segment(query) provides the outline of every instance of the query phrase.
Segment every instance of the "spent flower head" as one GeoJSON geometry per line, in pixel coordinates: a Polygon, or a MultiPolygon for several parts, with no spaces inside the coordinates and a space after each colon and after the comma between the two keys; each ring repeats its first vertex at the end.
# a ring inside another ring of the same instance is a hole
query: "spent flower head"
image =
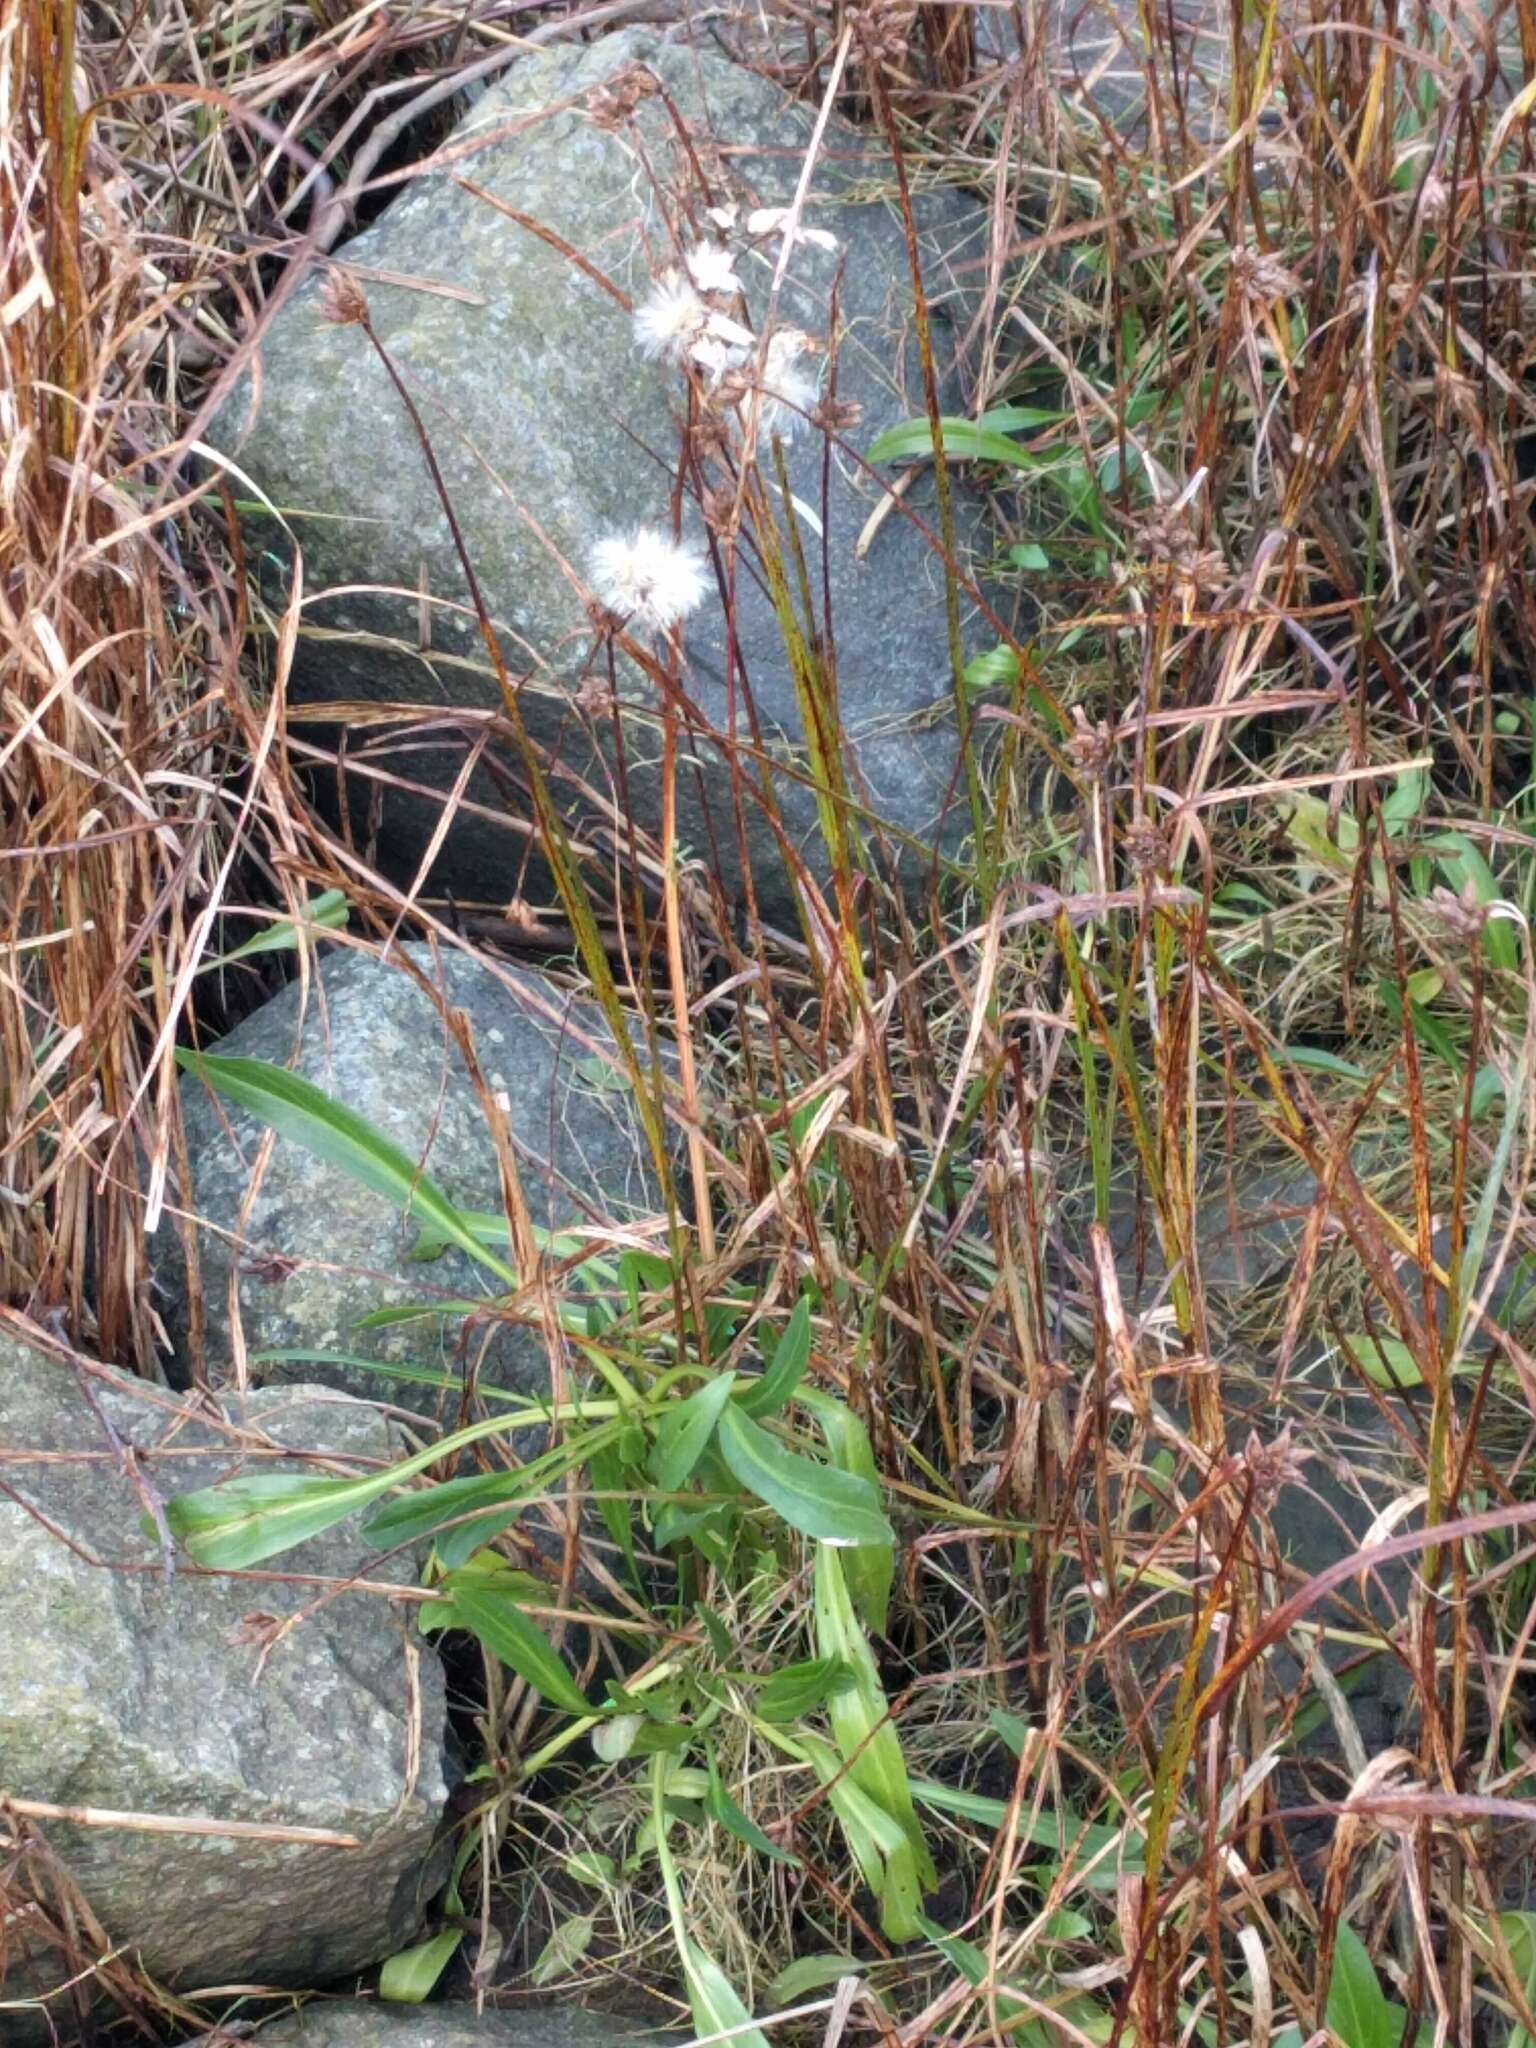
{"type": "Polygon", "coordinates": [[[836,236],[828,230],[807,225],[795,219],[794,209],[789,207],[757,208],[746,217],[745,226],[747,234],[755,238],[792,231],[794,241],[804,243],[834,254],[839,246],[836,236]]]}
{"type": "Polygon", "coordinates": [[[742,291],[743,286],[734,266],[734,259],[730,251],[715,242],[701,242],[686,252],[685,261],[688,274],[695,288],[701,293],[733,295],[742,291]]]}
{"type": "Polygon", "coordinates": [[[321,289],[319,304],[320,317],[329,324],[339,326],[368,323],[369,311],[367,299],[355,277],[338,266],[328,271],[321,289]]]}
{"type": "Polygon", "coordinates": [[[672,268],[655,281],[647,297],[634,309],[633,322],[637,344],[648,357],[683,361],[709,324],[710,311],[686,275],[672,268]]]}
{"type": "Polygon", "coordinates": [[[702,603],[708,589],[704,561],[699,549],[675,541],[663,530],[643,525],[630,534],[609,536],[597,543],[592,556],[592,581],[599,599],[612,613],[642,622],[659,632],[668,632],[702,603]]]}
{"type": "Polygon", "coordinates": [[[780,328],[770,337],[764,359],[762,387],[766,397],[759,416],[763,430],[789,441],[809,414],[818,407],[820,391],[819,376],[801,361],[814,348],[809,336],[797,328],[780,328]]]}

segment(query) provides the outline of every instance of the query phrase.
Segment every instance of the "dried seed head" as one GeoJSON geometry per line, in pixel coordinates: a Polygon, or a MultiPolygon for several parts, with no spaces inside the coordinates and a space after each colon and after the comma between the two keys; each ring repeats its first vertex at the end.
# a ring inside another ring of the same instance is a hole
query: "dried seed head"
{"type": "Polygon", "coordinates": [[[528,936],[537,936],[542,929],[538,915],[529,901],[518,895],[508,900],[503,907],[501,914],[503,921],[528,936]]]}
{"type": "Polygon", "coordinates": [[[819,402],[819,375],[804,366],[801,358],[817,354],[817,346],[804,331],[792,327],[775,330],[768,342],[761,381],[766,400],[761,409],[760,424],[764,433],[776,434],[786,441],[790,440],[819,402]]]}
{"type": "Polygon", "coordinates": [[[257,1609],[246,1612],[227,1632],[225,1639],[230,1647],[253,1647],[269,1650],[285,1630],[286,1624],[282,1617],[270,1611],[257,1609]]]}
{"type": "Polygon", "coordinates": [[[1170,843],[1166,832],[1149,820],[1137,820],[1126,828],[1121,838],[1121,845],[1130,868],[1139,876],[1151,875],[1166,871],[1171,853],[1170,843]]]}
{"type": "Polygon", "coordinates": [[[606,130],[618,129],[630,119],[641,102],[655,94],[659,89],[656,77],[645,65],[636,63],[626,67],[587,95],[586,110],[594,125],[606,130]]]}
{"type": "Polygon", "coordinates": [[[815,424],[831,434],[844,434],[857,427],[863,415],[863,405],[858,401],[829,395],[822,398],[812,415],[815,424]]]}
{"type": "Polygon", "coordinates": [[[1066,742],[1068,750],[1081,768],[1089,774],[1099,775],[1107,768],[1115,750],[1115,740],[1106,724],[1091,725],[1080,704],[1072,707],[1073,729],[1066,742]]]}
{"type": "Polygon", "coordinates": [[[1488,908],[1478,897],[1474,883],[1469,878],[1458,895],[1445,885],[1435,888],[1428,897],[1429,904],[1444,927],[1451,935],[1470,945],[1479,942],[1488,919],[1488,908]]]}
{"type": "Polygon", "coordinates": [[[1310,1454],[1296,1448],[1291,1424],[1287,1423],[1278,1436],[1267,1442],[1261,1440],[1256,1432],[1250,1432],[1243,1454],[1243,1465],[1251,1480],[1255,1504],[1265,1512],[1272,1507],[1286,1486],[1300,1482],[1304,1462],[1310,1454]]]}
{"type": "Polygon", "coordinates": [[[709,310],[686,275],[677,269],[670,269],[654,282],[648,295],[636,308],[632,320],[637,344],[646,357],[686,361],[695,345],[704,337],[710,321],[709,310]]]}
{"type": "Polygon", "coordinates": [[[1251,306],[1262,307],[1298,294],[1302,288],[1298,276],[1274,254],[1249,248],[1241,248],[1233,251],[1230,261],[1231,276],[1240,294],[1251,306]]]}
{"type": "Polygon", "coordinates": [[[907,54],[914,32],[916,8],[909,0],[863,0],[863,4],[849,8],[845,17],[854,45],[868,63],[897,63],[907,54]]]}
{"type": "Polygon", "coordinates": [[[290,1255],[269,1247],[256,1250],[243,1261],[244,1270],[261,1283],[274,1286],[282,1285],[299,1270],[299,1261],[290,1255]]]}
{"type": "Polygon", "coordinates": [[[685,253],[686,268],[696,290],[706,294],[737,295],[744,289],[734,266],[734,258],[728,249],[713,242],[700,242],[685,253]]]}
{"type": "Polygon", "coordinates": [[[1227,578],[1227,564],[1219,549],[1204,544],[1186,511],[1170,506],[1159,506],[1132,524],[1132,536],[1149,583],[1161,586],[1172,585],[1191,598],[1220,587],[1227,578]]]}
{"type": "Polygon", "coordinates": [[[711,532],[722,539],[729,538],[740,526],[740,512],[738,495],[734,487],[710,483],[703,488],[700,501],[702,513],[711,532]]]}
{"type": "Polygon", "coordinates": [[[608,714],[615,701],[615,694],[607,678],[594,671],[588,671],[580,680],[572,695],[573,706],[581,713],[596,717],[608,714]]]}
{"type": "Polygon", "coordinates": [[[1451,213],[1454,195],[1451,185],[1436,173],[1431,173],[1424,181],[1420,191],[1419,212],[1421,220],[1428,222],[1439,222],[1445,220],[1451,213]]]}
{"type": "Polygon", "coordinates": [[[350,272],[334,267],[328,271],[320,293],[319,316],[329,324],[340,326],[366,324],[368,320],[368,303],[360,286],[350,272]]]}
{"type": "Polygon", "coordinates": [[[668,632],[699,606],[708,591],[703,556],[696,548],[676,542],[659,529],[643,526],[630,535],[610,536],[599,542],[592,555],[593,586],[604,605],[616,615],[637,620],[659,632],[668,632]]]}

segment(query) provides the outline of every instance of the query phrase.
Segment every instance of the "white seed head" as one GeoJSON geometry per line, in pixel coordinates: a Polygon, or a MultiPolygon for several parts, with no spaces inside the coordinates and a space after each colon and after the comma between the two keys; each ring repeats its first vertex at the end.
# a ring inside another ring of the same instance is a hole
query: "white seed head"
{"type": "Polygon", "coordinates": [[[819,402],[819,376],[801,362],[811,347],[810,337],[797,328],[778,329],[768,340],[762,382],[765,397],[759,416],[762,430],[788,441],[805,422],[803,415],[810,413],[819,402]]]}
{"type": "Polygon", "coordinates": [[[693,343],[689,352],[689,360],[703,372],[711,389],[716,388],[727,374],[740,367],[745,359],[744,353],[740,347],[711,333],[706,333],[693,343]]]}
{"type": "Polygon", "coordinates": [[[598,543],[592,554],[592,581],[600,601],[613,613],[637,620],[659,632],[666,632],[699,607],[707,592],[705,565],[699,549],[675,542],[662,530],[642,525],[633,534],[609,536],[598,543]]]}
{"type": "Polygon", "coordinates": [[[726,248],[714,243],[702,242],[687,251],[685,259],[687,270],[694,286],[699,292],[709,294],[735,294],[744,289],[734,267],[734,258],[726,248]]]}
{"type": "Polygon", "coordinates": [[[685,359],[694,340],[705,330],[710,313],[687,278],[674,268],[656,280],[646,298],[636,307],[633,318],[636,341],[644,354],[652,358],[685,359]]]}
{"type": "MultiPolygon", "coordinates": [[[[789,227],[793,219],[793,209],[786,207],[756,209],[748,215],[745,223],[746,233],[755,238],[783,232],[789,227]]],[[[793,239],[834,253],[838,246],[837,237],[826,229],[808,226],[802,222],[794,225],[793,239]]]]}
{"type": "Polygon", "coordinates": [[[722,313],[711,311],[702,333],[689,345],[689,360],[704,371],[711,389],[717,387],[727,374],[745,364],[755,344],[752,331],[722,313]]]}

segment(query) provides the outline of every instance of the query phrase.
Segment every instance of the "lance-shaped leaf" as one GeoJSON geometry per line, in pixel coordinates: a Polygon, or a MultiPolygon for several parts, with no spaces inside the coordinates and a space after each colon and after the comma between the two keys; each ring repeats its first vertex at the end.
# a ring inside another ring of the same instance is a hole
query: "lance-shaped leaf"
{"type": "Polygon", "coordinates": [[[388,1469],[355,1478],[328,1478],[306,1473],[264,1473],[235,1478],[166,1501],[166,1521],[199,1565],[227,1570],[247,1568],[323,1532],[429,1466],[505,1426],[500,1417],[473,1424],[388,1469]]]}
{"type": "Polygon", "coordinates": [[[833,1467],[821,1466],[792,1452],[733,1404],[727,1404],[719,1419],[715,1438],[728,1469],[742,1486],[775,1509],[790,1526],[822,1543],[846,1546],[895,1542],[893,1533],[880,1507],[878,1491],[866,1480],[833,1467]]]}
{"type": "Polygon", "coordinates": [[[607,1713],[608,1707],[589,1704],[543,1631],[510,1598],[476,1583],[455,1583],[452,1576],[443,1583],[451,1595],[455,1623],[466,1629],[552,1704],[580,1718],[607,1713]]]}
{"type": "Polygon", "coordinates": [[[516,1286],[516,1275],[481,1241],[451,1201],[410,1155],[356,1112],[327,1095],[302,1076],[267,1061],[243,1056],[204,1054],[182,1047],[177,1053],[178,1063],[228,1099],[240,1104],[282,1136],[339,1168],[493,1271],[507,1285],[516,1286]]]}
{"type": "Polygon", "coordinates": [[[818,1648],[823,1656],[842,1658],[855,1674],[855,1685],[831,1697],[827,1705],[836,1742],[853,1782],[899,1825],[912,1850],[914,1871],[922,1886],[936,1885],[937,1877],[916,1813],[899,1737],[890,1715],[872,1655],[853,1611],[837,1553],[825,1547],[817,1552],[814,1585],[814,1611],[818,1648]]]}

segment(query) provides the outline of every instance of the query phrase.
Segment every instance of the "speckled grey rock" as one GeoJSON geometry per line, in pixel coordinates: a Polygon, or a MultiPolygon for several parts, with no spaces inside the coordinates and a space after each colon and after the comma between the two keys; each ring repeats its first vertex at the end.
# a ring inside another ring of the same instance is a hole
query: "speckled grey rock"
{"type": "MultiPolygon", "coordinates": [[[[542,1395],[549,1387],[549,1361],[541,1330],[431,1314],[365,1334],[354,1326],[368,1312],[401,1304],[486,1299],[490,1280],[477,1264],[456,1251],[426,1263],[410,1257],[419,1229],[384,1197],[290,1139],[277,1140],[254,1201],[244,1207],[264,1130],[256,1120],[189,1077],[182,1084],[194,1211],[213,1228],[199,1232],[208,1371],[216,1381],[229,1373],[231,1354],[229,1267],[236,1257],[241,1325],[253,1379],[307,1378],[451,1418],[466,1369],[501,1387],[542,1395]],[[341,1352],[446,1376],[450,1390],[406,1381],[324,1355],[341,1352]],[[256,1353],[302,1350],[303,1358],[267,1363],[256,1353]],[[244,1251],[233,1254],[227,1233],[238,1230],[244,1251]]],[[[550,1230],[650,1213],[656,1203],[633,1097],[602,1057],[611,1044],[598,1013],[539,975],[412,946],[401,949],[467,1018],[483,1079],[502,1096],[531,1221],[550,1230]]],[[[301,1021],[301,989],[295,981],[243,1022],[215,1050],[288,1065],[394,1140],[464,1209],[502,1213],[499,1170],[483,1107],[433,1000],[404,968],[348,951],[324,960],[301,1021]]],[[[184,1276],[168,1275],[177,1288],[167,1319],[188,1355],[189,1311],[184,1276]]]]}
{"type": "Polygon", "coordinates": [[[630,2020],[567,2006],[476,2014],[469,2006],[406,2008],[375,2004],[319,2002],[262,2030],[262,2048],[622,2048],[635,2048],[641,2043],[660,2045],[685,2038],[642,2029],[630,2020]]]}
{"type": "MultiPolygon", "coordinates": [[[[361,1837],[359,1850],[42,1822],[43,1834],[113,1941],[158,1977],[184,1988],[248,1981],[308,1986],[363,1969],[410,1939],[432,1886],[432,1840],[445,1803],[443,1681],[436,1654],[382,1598],[353,1593],[326,1601],[260,1658],[269,1616],[282,1620],[315,1598],[315,1587],[197,1573],[179,1556],[168,1579],[159,1542],[141,1529],[142,1500],[207,1485],[236,1471],[294,1470],[290,1462],[246,1455],[218,1417],[191,1422],[175,1396],[101,1367],[87,1375],[0,1334],[0,1551],[0,1787],[15,1797],[126,1812],[329,1829],[361,1837]],[[120,1461],[131,1447],[140,1487],[120,1461]]],[[[259,1390],[225,1413],[273,1443],[367,1470],[400,1449],[378,1412],[317,1387],[259,1390]]],[[[25,1921],[5,1930],[12,1949],[0,2001],[39,1998],[61,1982],[56,1950],[25,1952],[25,1921]]],[[[331,1575],[355,1571],[362,1546],[345,1525],[291,1552],[284,1568],[331,1575]]],[[[47,2038],[40,2011],[0,2011],[0,2041],[47,2038]]],[[[49,2004],[66,2040],[74,2015],[67,1995],[49,2004]]]]}
{"type": "MultiPolygon", "coordinates": [[[[337,253],[362,273],[375,328],[418,402],[488,604],[499,624],[529,730],[562,764],[554,785],[593,845],[605,838],[577,776],[617,804],[617,814],[654,830],[659,816],[655,685],[623,669],[626,787],[614,783],[612,717],[571,686],[608,670],[577,584],[600,537],[669,518],[684,381],[636,349],[629,312],[560,251],[459,182],[467,180],[562,238],[622,291],[638,296],[675,255],[647,162],[669,194],[685,187],[696,234],[710,200],[780,206],[791,197],[814,116],[746,69],[646,31],[629,31],[525,59],[477,103],[435,169],[415,178],[372,226],[337,253]],[[655,72],[692,134],[713,189],[701,194],[660,95],[641,102],[632,127],[599,125],[587,104],[595,89],[637,60],[655,72]]],[[[293,687],[301,698],[486,709],[500,705],[447,526],[411,428],[363,331],[324,323],[317,277],[281,312],[260,346],[260,376],[233,396],[213,434],[280,507],[326,517],[294,520],[305,550],[305,597],[337,585],[393,585],[400,597],[357,593],[307,607],[293,687]],[[417,591],[443,599],[423,653],[417,591]]],[[[827,544],[842,730],[855,744],[872,808],[926,841],[948,807],[947,844],[960,833],[954,733],[933,715],[950,687],[942,580],[929,546],[897,510],[860,560],[853,545],[884,493],[849,457],[832,460],[827,544]]],[[[839,236],[841,252],[797,244],[778,320],[826,338],[840,262],[837,393],[863,406],[854,445],[923,410],[904,234],[866,139],[834,121],[804,219],[839,236]]],[[[751,726],[739,679],[728,680],[724,624],[713,594],[689,624],[687,691],[698,711],[697,767],[680,778],[680,838],[734,890],[741,880],[727,766],[712,732],[747,743],[751,726]]],[[[801,718],[780,631],[759,570],[742,558],[737,641],[768,756],[803,758],[801,718]]],[[[964,407],[948,365],[955,354],[953,261],[985,253],[986,209],[956,192],[919,200],[947,410],[964,407]]],[[[513,893],[523,839],[470,808],[456,822],[433,879],[484,900],[513,893]]],[[[353,780],[353,816],[382,799],[381,849],[409,873],[441,808],[353,780]]],[[[462,758],[441,719],[398,749],[397,772],[441,790],[462,758]]],[[[749,859],[766,910],[785,916],[779,843],[755,804],[748,804],[749,859]]],[[[818,864],[815,795],[776,769],[769,769],[790,837],[818,864]]],[[[792,491],[818,517],[822,504],[823,436],[806,427],[790,450],[792,491]]],[[[756,317],[762,311],[777,243],[762,242],[739,261],[756,317]]],[[[528,809],[477,772],[471,803],[527,821],[528,809]]],[[[719,467],[690,469],[686,496],[729,482],[719,467]]],[[[819,543],[798,514],[820,609],[819,543]]],[[[367,730],[349,737],[352,759],[377,741],[367,730]]],[[[920,483],[907,504],[932,507],[920,483]]]]}

